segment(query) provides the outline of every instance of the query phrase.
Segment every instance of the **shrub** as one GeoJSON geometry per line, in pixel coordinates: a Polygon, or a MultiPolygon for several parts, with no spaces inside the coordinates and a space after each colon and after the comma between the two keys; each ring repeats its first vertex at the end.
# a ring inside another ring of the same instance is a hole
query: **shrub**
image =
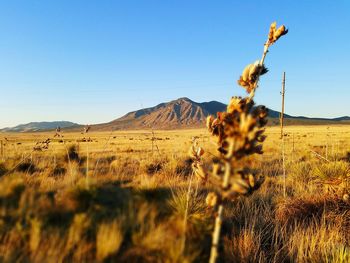
{"type": "Polygon", "coordinates": [[[8,170],[7,169],[3,163],[0,163],[0,177],[6,174],[8,170]]]}
{"type": "Polygon", "coordinates": [[[280,224],[292,226],[292,224],[297,223],[302,223],[307,224],[315,220],[321,220],[321,216],[326,214],[333,213],[340,215],[344,215],[344,213],[349,213],[350,209],[350,204],[346,203],[341,199],[335,196],[329,196],[316,196],[300,198],[295,198],[287,199],[278,204],[276,211],[276,219],[280,224]]]}
{"type": "Polygon", "coordinates": [[[333,162],[318,164],[320,165],[315,166],[311,172],[312,176],[318,177],[322,179],[327,179],[344,178],[348,175],[350,170],[349,165],[349,164],[343,161],[339,161],[337,162],[333,162]]]}
{"type": "Polygon", "coordinates": [[[146,172],[148,175],[152,175],[156,173],[157,173],[162,170],[163,166],[164,165],[160,162],[156,162],[156,163],[147,164],[146,167],[146,172]]]}
{"type": "Polygon", "coordinates": [[[67,156],[66,154],[65,159],[66,162],[70,161],[74,161],[79,162],[81,161],[81,159],[79,155],[78,150],[76,145],[72,145],[68,148],[67,152],[67,156]]]}
{"type": "Polygon", "coordinates": [[[52,173],[48,176],[53,176],[53,177],[57,176],[61,176],[64,175],[67,171],[68,170],[64,167],[57,165],[53,168],[53,169],[52,173]]]}
{"type": "Polygon", "coordinates": [[[22,172],[32,174],[37,170],[35,166],[32,162],[25,161],[25,162],[20,163],[16,168],[15,170],[19,172],[22,172]]]}
{"type": "Polygon", "coordinates": [[[193,160],[190,158],[186,158],[188,159],[183,160],[178,164],[177,165],[175,169],[175,173],[182,176],[187,177],[192,173],[192,166],[193,160]]]}

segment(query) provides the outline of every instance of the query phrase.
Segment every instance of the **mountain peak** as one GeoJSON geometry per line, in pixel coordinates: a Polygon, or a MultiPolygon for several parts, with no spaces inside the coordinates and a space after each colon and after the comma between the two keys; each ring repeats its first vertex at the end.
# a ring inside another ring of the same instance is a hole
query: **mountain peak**
{"type": "Polygon", "coordinates": [[[191,103],[195,103],[195,102],[186,97],[183,97],[179,98],[168,103],[172,104],[170,103],[178,104],[191,103]]]}
{"type": "Polygon", "coordinates": [[[212,102],[198,103],[193,101],[186,97],[183,97],[166,103],[162,103],[154,107],[142,109],[137,111],[131,112],[120,118],[109,123],[116,126],[118,129],[137,128],[149,128],[164,129],[186,127],[198,127],[202,125],[208,115],[215,115],[217,111],[222,111],[226,108],[225,104],[217,102],[212,102]]]}
{"type": "Polygon", "coordinates": [[[179,102],[183,101],[188,102],[193,102],[193,101],[186,97],[182,97],[177,99],[174,101],[179,101],[179,102]]]}

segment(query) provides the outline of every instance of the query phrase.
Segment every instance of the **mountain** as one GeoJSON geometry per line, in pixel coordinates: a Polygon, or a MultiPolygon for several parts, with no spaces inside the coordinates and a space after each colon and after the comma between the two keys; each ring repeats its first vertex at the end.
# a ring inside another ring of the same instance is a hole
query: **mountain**
{"type": "Polygon", "coordinates": [[[32,132],[37,131],[52,130],[58,128],[56,127],[67,128],[79,127],[79,124],[67,121],[54,121],[50,122],[32,122],[25,124],[18,125],[14,127],[9,127],[1,129],[0,128],[0,132],[32,132]]]}
{"type": "Polygon", "coordinates": [[[189,127],[200,127],[205,121],[206,117],[210,114],[216,114],[216,112],[224,110],[227,106],[222,103],[214,101],[202,103],[198,103],[186,98],[179,98],[179,99],[166,103],[162,103],[154,107],[139,110],[131,112],[118,119],[117,119],[105,124],[96,125],[94,128],[103,129],[103,130],[112,128],[117,129],[141,129],[145,128],[147,129],[151,128],[160,129],[171,129],[189,127]]]}
{"type": "Polygon", "coordinates": [[[223,111],[226,107],[226,105],[222,103],[214,101],[202,103],[198,103],[186,98],[181,98],[167,103],[163,103],[151,108],[142,109],[134,112],[129,113],[118,119],[111,122],[114,124],[130,126],[128,125],[135,126],[134,125],[151,128],[153,127],[162,128],[175,128],[181,126],[196,126],[199,124],[204,123],[207,116],[211,114],[215,114],[219,111],[223,111]]]}
{"type": "MultiPolygon", "coordinates": [[[[165,129],[194,128],[205,127],[205,120],[208,115],[214,115],[218,112],[226,110],[227,105],[216,101],[205,102],[201,103],[195,102],[187,98],[179,98],[179,99],[157,105],[157,106],[142,109],[128,113],[122,117],[107,123],[91,125],[93,130],[97,131],[143,129],[165,129]]],[[[49,130],[55,129],[58,126],[66,130],[75,131],[80,131],[83,126],[70,122],[60,121],[58,122],[33,122],[21,125],[11,128],[0,129],[0,132],[27,132],[49,130]]],[[[287,125],[314,125],[321,124],[325,125],[344,124],[350,124],[350,116],[345,116],[331,119],[323,118],[310,118],[302,116],[292,116],[284,113],[284,123],[287,125]]],[[[280,112],[269,109],[268,119],[269,119],[268,125],[279,125],[279,120],[280,112]]]]}
{"type": "Polygon", "coordinates": [[[333,118],[333,120],[340,121],[350,121],[350,116],[343,116],[341,117],[333,118]]]}
{"type": "MultiPolygon", "coordinates": [[[[167,103],[162,103],[156,106],[135,111],[128,113],[120,118],[104,124],[93,125],[93,130],[105,130],[144,129],[165,129],[188,128],[204,127],[205,120],[208,115],[216,115],[217,112],[226,110],[227,105],[216,101],[205,102],[201,103],[195,102],[187,98],[179,98],[179,99],[171,101],[167,103]]],[[[284,114],[286,125],[292,124],[295,125],[299,124],[303,125],[320,124],[333,124],[350,123],[350,117],[346,116],[333,119],[300,117],[296,117],[286,114],[284,114]]],[[[279,120],[280,112],[269,109],[269,125],[275,125],[279,124],[279,120]]]]}

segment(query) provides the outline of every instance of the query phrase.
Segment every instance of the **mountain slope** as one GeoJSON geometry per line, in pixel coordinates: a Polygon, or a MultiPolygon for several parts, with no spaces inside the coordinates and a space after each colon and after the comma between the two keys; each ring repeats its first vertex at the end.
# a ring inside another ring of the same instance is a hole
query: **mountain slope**
{"type": "Polygon", "coordinates": [[[1,129],[0,130],[2,132],[28,132],[39,131],[56,129],[57,127],[66,128],[78,127],[80,125],[75,123],[67,121],[54,121],[50,122],[32,122],[25,124],[18,125],[14,127],[9,127],[1,129]]]}
{"type": "Polygon", "coordinates": [[[221,111],[225,109],[226,105],[218,102],[198,103],[186,98],[182,98],[166,103],[162,103],[156,106],[135,111],[129,113],[120,118],[104,124],[94,125],[94,129],[99,129],[104,130],[111,129],[148,129],[152,128],[157,129],[168,129],[198,127],[205,122],[206,117],[210,114],[216,114],[217,111],[221,111]]]}
{"type": "MultiPolygon", "coordinates": [[[[201,103],[195,102],[187,98],[180,98],[166,103],[162,103],[156,106],[135,111],[128,113],[122,117],[107,123],[92,125],[92,129],[96,131],[111,130],[150,129],[169,129],[205,127],[205,120],[208,115],[212,115],[216,116],[216,112],[225,111],[227,105],[216,101],[205,102],[201,103]]],[[[50,130],[54,129],[59,126],[71,131],[80,131],[82,126],[75,123],[62,121],[60,122],[34,122],[0,130],[0,132],[24,132],[50,130]]],[[[285,118],[284,123],[287,125],[314,125],[321,124],[325,125],[344,124],[350,124],[350,116],[344,116],[332,119],[322,118],[310,118],[302,116],[292,116],[284,113],[285,118]]],[[[268,125],[279,125],[279,120],[280,112],[269,109],[268,119],[269,119],[268,125]]]]}
{"type": "Polygon", "coordinates": [[[197,126],[204,122],[207,116],[211,114],[216,114],[216,112],[224,110],[227,106],[225,104],[213,101],[212,102],[200,103],[195,102],[187,98],[181,98],[167,103],[163,103],[153,107],[131,112],[120,118],[111,122],[110,124],[121,126],[124,128],[134,127],[145,128],[167,128],[190,127],[197,126]]]}
{"type": "MultiPolygon", "coordinates": [[[[222,103],[215,101],[201,103],[195,102],[187,98],[181,98],[167,103],[162,103],[154,107],[147,108],[131,112],[118,119],[112,121],[108,123],[96,125],[93,126],[94,130],[105,130],[144,129],[165,129],[188,128],[204,127],[205,120],[208,115],[216,115],[217,112],[226,110],[226,105],[222,103]]],[[[333,124],[350,123],[349,121],[350,117],[343,117],[332,119],[316,118],[296,117],[286,114],[284,114],[286,125],[292,124],[296,125],[297,124],[305,125],[312,124],[333,124]]],[[[280,112],[269,109],[269,125],[275,125],[279,124],[279,120],[280,112]]]]}

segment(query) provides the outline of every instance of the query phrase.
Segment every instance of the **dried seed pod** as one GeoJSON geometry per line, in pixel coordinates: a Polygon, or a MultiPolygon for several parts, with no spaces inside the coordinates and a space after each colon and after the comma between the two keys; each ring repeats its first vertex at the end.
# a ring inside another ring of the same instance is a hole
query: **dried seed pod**
{"type": "Polygon", "coordinates": [[[249,92],[250,92],[249,89],[250,89],[250,85],[248,81],[244,81],[241,75],[238,81],[237,80],[238,85],[242,86],[244,88],[249,92]]]}
{"type": "Polygon", "coordinates": [[[254,90],[255,90],[257,85],[256,84],[257,81],[259,76],[264,74],[269,71],[267,69],[264,65],[261,65],[259,60],[258,60],[253,63],[248,65],[244,68],[243,72],[238,81],[238,84],[247,90],[248,93],[250,93],[254,90]]]}
{"type": "Polygon", "coordinates": [[[249,174],[248,177],[250,187],[252,187],[252,189],[255,185],[255,178],[253,174],[249,174]]]}
{"type": "Polygon", "coordinates": [[[240,97],[232,97],[227,107],[227,112],[230,113],[238,112],[242,112],[244,104],[242,98],[240,97]]]}
{"type": "Polygon", "coordinates": [[[212,173],[215,175],[219,175],[218,176],[222,175],[223,171],[221,165],[218,163],[214,163],[213,165],[213,169],[212,173]]]}
{"type": "Polygon", "coordinates": [[[206,204],[210,207],[215,207],[218,203],[219,198],[217,194],[213,192],[210,192],[207,196],[205,202],[206,200],[206,204]]]}
{"type": "Polygon", "coordinates": [[[248,193],[249,191],[249,185],[245,183],[243,183],[243,179],[242,181],[237,181],[232,184],[230,190],[231,191],[241,195],[244,195],[248,193]]]}
{"type": "Polygon", "coordinates": [[[203,148],[199,147],[198,148],[196,153],[198,157],[201,157],[204,153],[204,152],[203,148]]]}
{"type": "Polygon", "coordinates": [[[207,179],[207,175],[202,166],[203,165],[193,163],[192,166],[192,168],[194,172],[197,177],[198,178],[204,181],[208,180],[207,179]]]}
{"type": "Polygon", "coordinates": [[[288,31],[283,24],[282,26],[280,26],[277,30],[274,35],[274,42],[276,41],[282,36],[288,33],[288,31]]]}
{"type": "Polygon", "coordinates": [[[257,177],[256,175],[255,177],[255,184],[253,188],[251,189],[254,190],[254,191],[259,189],[264,182],[265,181],[265,177],[261,176],[257,177]]]}
{"type": "Polygon", "coordinates": [[[253,80],[254,76],[260,72],[260,67],[258,59],[257,61],[252,64],[251,65],[249,72],[248,80],[251,81],[253,80]]]}
{"type": "Polygon", "coordinates": [[[194,147],[195,146],[191,146],[188,153],[191,158],[196,158],[197,152],[194,147]]]}
{"type": "Polygon", "coordinates": [[[280,37],[287,34],[288,32],[288,30],[284,25],[280,26],[276,31],[276,22],[273,22],[270,27],[269,35],[268,36],[268,40],[267,44],[270,45],[274,44],[280,37]]]}
{"type": "Polygon", "coordinates": [[[252,67],[254,67],[254,64],[248,64],[244,69],[242,73],[242,80],[244,81],[248,81],[249,79],[249,75],[252,67]]]}
{"type": "Polygon", "coordinates": [[[273,43],[274,41],[274,37],[276,29],[276,22],[273,22],[270,26],[268,37],[268,39],[269,43],[273,43]]]}
{"type": "Polygon", "coordinates": [[[213,116],[209,115],[206,120],[206,127],[207,127],[210,132],[213,128],[212,129],[214,119],[213,116]]]}

